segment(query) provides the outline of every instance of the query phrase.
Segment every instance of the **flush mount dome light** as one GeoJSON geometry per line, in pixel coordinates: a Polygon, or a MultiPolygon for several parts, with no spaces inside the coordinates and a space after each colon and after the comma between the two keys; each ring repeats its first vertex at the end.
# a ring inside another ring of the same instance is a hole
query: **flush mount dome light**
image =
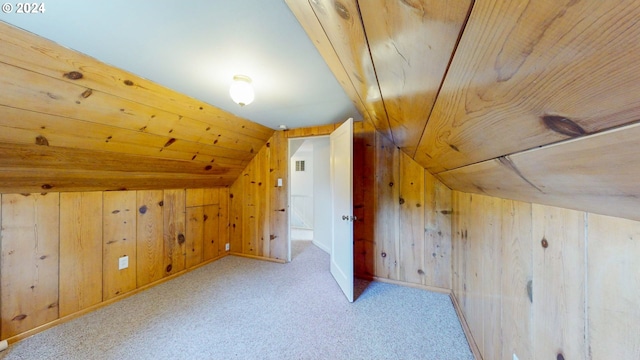
{"type": "Polygon", "coordinates": [[[229,91],[232,100],[241,106],[249,105],[254,99],[254,92],[253,88],[251,84],[251,80],[248,76],[242,75],[235,75],[229,91]]]}

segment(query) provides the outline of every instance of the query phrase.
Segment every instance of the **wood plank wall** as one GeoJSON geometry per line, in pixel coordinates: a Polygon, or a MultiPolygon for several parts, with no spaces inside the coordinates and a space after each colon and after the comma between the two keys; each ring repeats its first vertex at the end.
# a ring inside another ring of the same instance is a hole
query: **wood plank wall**
{"type": "MultiPolygon", "coordinates": [[[[451,289],[451,254],[450,237],[451,191],[401,151],[367,121],[354,123],[354,214],[358,219],[354,224],[354,250],[356,275],[365,278],[380,278],[418,284],[445,289],[451,289]]],[[[276,259],[286,259],[287,235],[288,202],[287,185],[288,147],[287,138],[330,134],[335,128],[334,124],[320,127],[290,130],[277,133],[257,155],[230,189],[231,206],[230,237],[232,253],[276,259]],[[267,185],[260,183],[268,171],[271,175],[279,171],[285,185],[281,188],[276,188],[272,179],[267,179],[267,185]],[[274,229],[273,224],[278,219],[283,222],[274,229]],[[275,237],[269,244],[264,244],[267,237],[275,237]],[[265,199],[271,194],[270,206],[265,199]],[[273,162],[270,167],[263,166],[269,161],[273,162]],[[273,165],[275,158],[282,164],[273,165]],[[276,200],[281,201],[281,205],[275,205],[276,200]],[[268,225],[271,231],[264,231],[268,225]]]]}
{"type": "Polygon", "coordinates": [[[249,256],[285,262],[287,258],[288,232],[288,148],[285,131],[276,131],[247,166],[230,188],[230,249],[232,254],[249,256]],[[277,187],[277,179],[282,179],[282,187],[277,187]]]}
{"type": "Polygon", "coordinates": [[[640,269],[635,262],[640,255],[640,222],[549,206],[454,191],[452,196],[453,208],[452,238],[453,244],[453,290],[476,343],[484,359],[513,359],[514,352],[521,360],[534,359],[640,359],[640,315],[637,305],[640,288],[640,269]]]}
{"type": "Polygon", "coordinates": [[[2,194],[0,260],[1,316],[0,339],[17,339],[30,335],[31,330],[92,309],[139,289],[161,282],[173,274],[179,274],[226,255],[225,246],[228,241],[228,187],[211,189],[163,190],[13,194],[2,194]],[[118,263],[121,256],[128,256],[128,268],[118,271],[118,263]],[[180,267],[172,266],[180,261],[180,267]]]}

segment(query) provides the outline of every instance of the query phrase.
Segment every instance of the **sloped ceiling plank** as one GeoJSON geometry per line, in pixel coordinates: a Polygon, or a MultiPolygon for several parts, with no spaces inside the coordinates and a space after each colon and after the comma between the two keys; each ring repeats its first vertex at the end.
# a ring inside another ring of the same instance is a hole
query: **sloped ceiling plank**
{"type": "Polygon", "coordinates": [[[359,2],[360,9],[369,46],[386,111],[388,115],[395,144],[410,156],[414,155],[431,111],[463,26],[471,7],[471,0],[444,1],[434,0],[404,1],[391,0],[368,0],[359,2]]]}
{"type": "Polygon", "coordinates": [[[640,184],[637,180],[640,176],[640,124],[634,124],[581,138],[479,163],[438,174],[439,178],[448,186],[457,190],[562,207],[635,220],[640,220],[640,184]]]}
{"type": "Polygon", "coordinates": [[[391,129],[381,95],[366,39],[356,0],[309,0],[313,10],[325,33],[339,57],[341,62],[366,109],[372,122],[377,130],[381,132],[390,139],[392,139],[391,129]]]}
{"type": "MultiPolygon", "coordinates": [[[[308,1],[309,0],[284,0],[317,49],[349,98],[360,113],[369,121],[370,117],[366,108],[359,96],[347,73],[326,34],[325,33],[308,1]]],[[[361,119],[355,119],[356,121],[361,119]]]]}
{"type": "Polygon", "coordinates": [[[213,176],[231,174],[244,169],[244,164],[231,167],[221,167],[214,164],[208,168],[198,163],[173,160],[160,159],[122,154],[46,146],[35,146],[0,143],[0,156],[3,168],[22,168],[31,169],[35,168],[48,169],[87,171],[112,171],[150,173],[173,174],[184,177],[191,175],[213,176]],[[96,162],[97,157],[100,161],[96,162]]]}
{"type": "MultiPolygon", "coordinates": [[[[217,137],[213,136],[203,140],[207,132],[205,127],[194,127],[184,118],[176,114],[166,112],[143,104],[79,85],[66,82],[37,73],[9,65],[0,62],[0,105],[21,109],[107,125],[135,131],[140,131],[165,137],[167,141],[191,143],[199,148],[205,145],[218,148],[245,160],[253,157],[254,144],[236,139],[240,144],[231,146],[235,142],[230,139],[223,141],[231,148],[226,148],[216,143],[217,137]]],[[[73,129],[82,133],[83,129],[73,129]]]]}
{"type": "Polygon", "coordinates": [[[139,131],[130,130],[111,126],[19,109],[12,108],[0,105],[0,142],[11,144],[34,144],[55,147],[62,147],[127,154],[134,154],[156,158],[161,158],[190,161],[195,165],[203,168],[210,165],[225,166],[246,164],[250,158],[243,152],[216,147],[208,146],[192,142],[175,142],[165,147],[172,138],[139,131]]]}
{"type": "Polygon", "coordinates": [[[61,46],[53,42],[4,23],[0,21],[0,61],[58,79],[140,103],[184,118],[188,118],[202,123],[201,128],[211,127],[215,129],[224,129],[239,136],[257,139],[256,149],[260,148],[272,134],[274,130],[234,115],[225,111],[166,88],[135,75],[100,62],[93,58],[61,46]],[[73,79],[74,72],[81,74],[81,78],[73,79]]]}
{"type": "Polygon", "coordinates": [[[108,190],[136,190],[164,188],[169,189],[202,188],[222,187],[233,182],[238,177],[234,175],[202,175],[166,173],[152,173],[112,171],[89,171],[49,169],[45,172],[42,168],[7,168],[0,166],[0,190],[4,193],[23,193],[99,191],[108,190]]]}
{"type": "Polygon", "coordinates": [[[640,119],[640,64],[640,28],[637,21],[640,16],[640,1],[533,1],[479,0],[475,4],[416,154],[415,159],[433,174],[577,136],[592,133],[640,119]]]}

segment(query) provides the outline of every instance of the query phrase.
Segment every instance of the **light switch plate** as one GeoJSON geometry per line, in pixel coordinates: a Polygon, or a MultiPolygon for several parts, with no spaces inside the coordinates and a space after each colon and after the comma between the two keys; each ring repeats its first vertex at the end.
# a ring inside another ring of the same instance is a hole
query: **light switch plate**
{"type": "Polygon", "coordinates": [[[227,243],[225,245],[225,250],[228,251],[230,250],[230,245],[231,244],[227,243]]]}
{"type": "Polygon", "coordinates": [[[128,268],[128,256],[123,256],[119,258],[119,270],[125,269],[128,268]]]}
{"type": "Polygon", "coordinates": [[[278,178],[277,181],[277,185],[278,187],[282,187],[283,185],[283,183],[282,178],[278,178]]]}

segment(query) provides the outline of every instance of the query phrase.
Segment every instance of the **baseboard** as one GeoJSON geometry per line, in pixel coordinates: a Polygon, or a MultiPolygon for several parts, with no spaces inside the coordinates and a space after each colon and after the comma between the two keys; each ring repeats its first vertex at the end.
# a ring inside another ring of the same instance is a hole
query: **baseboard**
{"type": "Polygon", "coordinates": [[[450,296],[452,302],[461,324],[469,345],[470,349],[476,360],[484,360],[481,354],[469,327],[461,308],[453,291],[451,291],[450,296]]]}
{"type": "Polygon", "coordinates": [[[6,339],[9,345],[11,344],[24,339],[55,326],[62,324],[84,315],[121,300],[139,293],[150,288],[168,281],[181,276],[189,272],[223,258],[229,254],[225,253],[224,254],[212,259],[203,262],[190,268],[181,271],[140,287],[118,296],[104,301],[47,323],[6,339]]]}
{"type": "Polygon", "coordinates": [[[284,264],[287,262],[283,259],[278,259],[265,257],[252,255],[244,254],[242,253],[232,252],[228,254],[230,255],[258,260],[266,261],[284,264]]]}
{"type": "Polygon", "coordinates": [[[319,248],[329,254],[331,254],[331,249],[328,247],[320,243],[315,240],[312,240],[312,243],[319,248]]]}
{"type": "Polygon", "coordinates": [[[408,287],[416,288],[429,291],[450,295],[451,291],[450,289],[431,286],[420,284],[412,283],[396,280],[367,275],[356,274],[354,277],[366,280],[375,281],[397,285],[408,287]]]}

